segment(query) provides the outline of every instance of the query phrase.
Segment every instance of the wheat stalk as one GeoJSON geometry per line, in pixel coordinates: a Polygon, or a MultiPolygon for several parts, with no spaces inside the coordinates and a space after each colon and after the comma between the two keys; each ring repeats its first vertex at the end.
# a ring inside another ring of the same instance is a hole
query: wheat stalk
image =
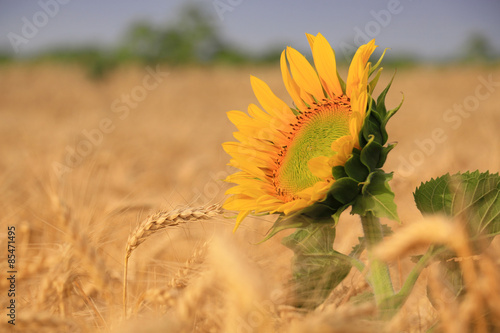
{"type": "Polygon", "coordinates": [[[160,304],[170,306],[174,305],[175,301],[178,297],[180,292],[178,288],[173,289],[170,287],[165,287],[167,288],[149,289],[141,294],[136,303],[134,311],[135,315],[138,312],[142,303],[145,302],[160,304]]]}
{"type": "Polygon", "coordinates": [[[104,287],[112,278],[107,271],[108,266],[97,252],[97,247],[88,235],[86,231],[81,228],[80,223],[73,217],[73,213],[71,208],[60,196],[53,194],[51,198],[54,207],[58,213],[61,224],[66,228],[69,242],[75,250],[75,254],[78,254],[84,263],[90,268],[87,272],[91,274],[100,289],[104,289],[104,287]]]}
{"type": "Polygon", "coordinates": [[[181,267],[164,288],[153,289],[149,289],[143,292],[136,303],[134,313],[136,315],[142,303],[145,302],[172,305],[179,294],[179,291],[187,286],[189,277],[191,272],[196,271],[194,266],[198,266],[203,262],[208,243],[206,241],[194,251],[192,255],[186,262],[183,267],[181,267]]]}
{"type": "Polygon", "coordinates": [[[135,230],[130,235],[126,244],[124,266],[123,293],[123,298],[124,316],[126,316],[127,302],[127,285],[128,261],[133,251],[151,235],[158,231],[171,226],[177,226],[187,222],[199,220],[209,219],[222,213],[222,208],[218,205],[209,205],[211,206],[193,208],[191,207],[181,208],[170,211],[161,211],[150,216],[137,226],[135,230]]]}
{"type": "Polygon", "coordinates": [[[180,268],[168,284],[170,288],[182,288],[186,287],[189,274],[195,269],[195,266],[199,265],[203,262],[206,252],[208,243],[206,241],[195,250],[190,258],[186,262],[184,266],[180,268]]]}

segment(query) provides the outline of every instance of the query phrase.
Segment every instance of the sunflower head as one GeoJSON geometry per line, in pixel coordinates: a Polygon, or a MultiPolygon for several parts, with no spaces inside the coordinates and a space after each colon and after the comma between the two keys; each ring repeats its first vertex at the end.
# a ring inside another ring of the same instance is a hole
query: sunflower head
{"type": "Polygon", "coordinates": [[[359,47],[352,60],[345,82],[338,76],[334,51],[326,39],[320,33],[316,36],[307,34],[313,57],[315,68],[295,49],[288,46],[281,56],[281,70],[285,86],[293,102],[292,107],[277,97],[264,82],[255,77],[251,77],[252,88],[262,108],[250,103],[247,113],[239,111],[228,111],[228,117],[239,130],[233,134],[237,141],[224,143],[223,148],[232,158],[229,165],[241,170],[227,177],[226,181],[237,184],[226,192],[229,196],[224,205],[225,209],[239,211],[235,229],[249,213],[279,213],[284,216],[305,217],[300,223],[330,221],[352,203],[361,190],[360,183],[364,182],[371,173],[382,166],[388,153],[393,146],[383,147],[387,141],[386,122],[397,110],[386,111],[384,101],[389,85],[375,102],[371,95],[380,75],[381,68],[373,79],[369,79],[378,66],[383,56],[373,67],[368,60],[376,47],[374,40],[359,47]]]}

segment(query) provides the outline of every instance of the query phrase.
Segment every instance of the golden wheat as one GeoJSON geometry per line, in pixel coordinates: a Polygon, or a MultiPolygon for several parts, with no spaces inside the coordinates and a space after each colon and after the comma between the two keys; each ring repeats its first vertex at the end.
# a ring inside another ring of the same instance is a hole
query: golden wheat
{"type": "MultiPolygon", "coordinates": [[[[499,68],[421,68],[400,70],[396,79],[399,89],[406,94],[403,108],[388,129],[392,139],[400,142],[387,162],[387,171],[396,171],[391,185],[398,199],[398,210],[404,225],[424,224],[405,235],[406,229],[391,223],[396,233],[402,232],[402,242],[389,238],[378,254],[393,264],[401,257],[400,275],[404,278],[414,265],[404,256],[422,253],[431,241],[440,240],[462,251],[458,263],[464,270],[471,271],[466,280],[471,296],[458,299],[444,293],[449,289],[435,264],[424,270],[402,311],[391,323],[373,322],[374,303],[356,304],[357,296],[369,290],[361,273],[354,271],[332,293],[325,303],[312,312],[287,305],[291,252],[280,244],[282,234],[256,247],[274,220],[270,217],[248,218],[235,235],[231,233],[233,222],[201,215],[198,220],[183,221],[178,211],[183,210],[185,219],[195,218],[192,208],[167,211],[144,219],[143,213],[168,202],[180,206],[192,201],[192,206],[221,201],[227,187],[221,180],[228,174],[227,159],[219,144],[231,140],[233,127],[225,116],[225,110],[246,108],[249,101],[254,99],[248,77],[250,72],[266,81],[278,96],[287,96],[279,71],[265,67],[172,69],[169,77],[126,115],[112,112],[113,101],[142,82],[145,69],[125,65],[101,82],[89,81],[81,69],[67,65],[40,64],[35,65],[0,66],[0,151],[0,227],[4,236],[7,225],[16,225],[17,311],[16,330],[26,332],[212,332],[257,331],[261,332],[346,331],[426,332],[433,324],[438,331],[455,332],[485,329],[493,332],[500,330],[500,240],[495,240],[481,256],[463,256],[470,250],[460,244],[453,222],[438,220],[422,221],[410,194],[420,182],[445,173],[469,170],[497,170],[500,164],[498,138],[500,94],[496,90],[456,129],[441,118],[447,110],[475,92],[479,77],[496,79],[500,74],[499,68]],[[424,142],[438,126],[445,132],[447,142],[435,143],[434,152],[423,156],[421,165],[410,165],[414,171],[403,174],[400,164],[420,148],[414,141],[424,142]],[[123,316],[123,258],[133,254],[139,258],[130,266],[129,301],[133,300],[130,319],[123,316]],[[76,156],[81,143],[89,143],[86,133],[96,133],[103,118],[111,120],[113,132],[102,133],[102,141],[94,144],[86,156],[76,156]],[[141,256],[133,251],[150,238],[152,246],[141,256]],[[70,167],[64,175],[54,175],[54,162],[70,167]],[[153,243],[152,236],[157,230],[174,229],[153,243]],[[441,306],[433,307],[427,296],[427,288],[433,297],[441,306]],[[480,308],[486,315],[482,324],[477,317],[480,308]],[[187,98],[195,90],[198,98],[187,98]],[[71,164],[73,156],[82,159],[71,164]]],[[[358,222],[345,213],[339,221],[335,249],[347,254],[361,233],[358,222]]],[[[388,95],[387,106],[399,103],[399,93],[388,95]]],[[[1,320],[0,330],[8,332],[12,326],[1,320]]],[[[0,288],[5,292],[8,280],[0,279],[0,288]]],[[[0,245],[4,249],[7,241],[3,236],[0,245]]],[[[5,259],[0,267],[6,271],[5,259]]]]}
{"type": "Polygon", "coordinates": [[[124,315],[126,315],[127,307],[127,290],[128,268],[128,260],[134,250],[150,236],[156,232],[165,228],[193,221],[209,219],[219,215],[222,213],[222,208],[218,205],[209,205],[211,206],[192,208],[190,207],[177,209],[170,211],[164,211],[156,213],[150,216],[140,224],[136,228],[130,235],[126,244],[124,264],[123,289],[123,303],[124,315]]]}
{"type": "Polygon", "coordinates": [[[195,250],[192,255],[171,279],[166,287],[160,288],[148,289],[142,293],[137,300],[134,310],[135,315],[138,311],[143,302],[172,306],[180,294],[180,290],[186,287],[192,277],[190,273],[195,272],[199,272],[198,266],[203,262],[207,248],[208,242],[205,241],[202,245],[195,250]]]}
{"type": "Polygon", "coordinates": [[[156,213],[150,216],[140,224],[136,228],[130,235],[127,242],[125,252],[125,257],[129,258],[132,252],[151,235],[160,230],[171,226],[175,226],[192,221],[207,219],[212,218],[222,213],[221,207],[218,205],[211,205],[207,207],[190,208],[190,207],[177,209],[170,211],[164,211],[156,213]]]}

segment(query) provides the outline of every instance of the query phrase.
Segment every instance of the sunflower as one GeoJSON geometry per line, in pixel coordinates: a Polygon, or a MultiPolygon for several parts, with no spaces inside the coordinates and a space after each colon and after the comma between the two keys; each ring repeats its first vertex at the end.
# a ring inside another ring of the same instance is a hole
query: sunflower
{"type": "Polygon", "coordinates": [[[249,213],[281,213],[286,215],[304,208],[324,199],[329,189],[335,181],[332,175],[332,167],[344,165],[355,148],[360,149],[359,136],[366,116],[367,102],[377,80],[368,83],[368,77],[374,70],[368,60],[376,47],[374,40],[359,47],[352,60],[345,83],[338,76],[334,51],[324,36],[306,34],[312,51],[315,68],[295,49],[288,47],[282,52],[280,63],[284,84],[295,106],[289,106],[274,94],[266,83],[251,75],[251,86],[262,108],[254,104],[249,105],[248,114],[241,111],[228,111],[228,118],[239,130],[233,134],[237,142],[225,142],[222,147],[232,158],[229,164],[241,171],[228,176],[225,181],[236,184],[225,193],[230,195],[224,204],[224,209],[238,211],[235,230],[249,213]]]}

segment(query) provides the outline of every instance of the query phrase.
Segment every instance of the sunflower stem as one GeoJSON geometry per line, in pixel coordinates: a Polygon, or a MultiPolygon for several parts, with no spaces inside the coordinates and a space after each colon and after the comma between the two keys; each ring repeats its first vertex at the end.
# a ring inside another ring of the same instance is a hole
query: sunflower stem
{"type": "Polygon", "coordinates": [[[395,310],[388,300],[394,295],[393,287],[388,267],[385,263],[378,259],[374,258],[372,251],[375,246],[382,241],[384,236],[382,231],[382,227],[378,218],[374,216],[371,212],[367,212],[365,216],[361,216],[361,220],[363,228],[368,255],[369,265],[369,270],[368,281],[373,290],[376,302],[383,316],[392,316],[395,310]]]}

